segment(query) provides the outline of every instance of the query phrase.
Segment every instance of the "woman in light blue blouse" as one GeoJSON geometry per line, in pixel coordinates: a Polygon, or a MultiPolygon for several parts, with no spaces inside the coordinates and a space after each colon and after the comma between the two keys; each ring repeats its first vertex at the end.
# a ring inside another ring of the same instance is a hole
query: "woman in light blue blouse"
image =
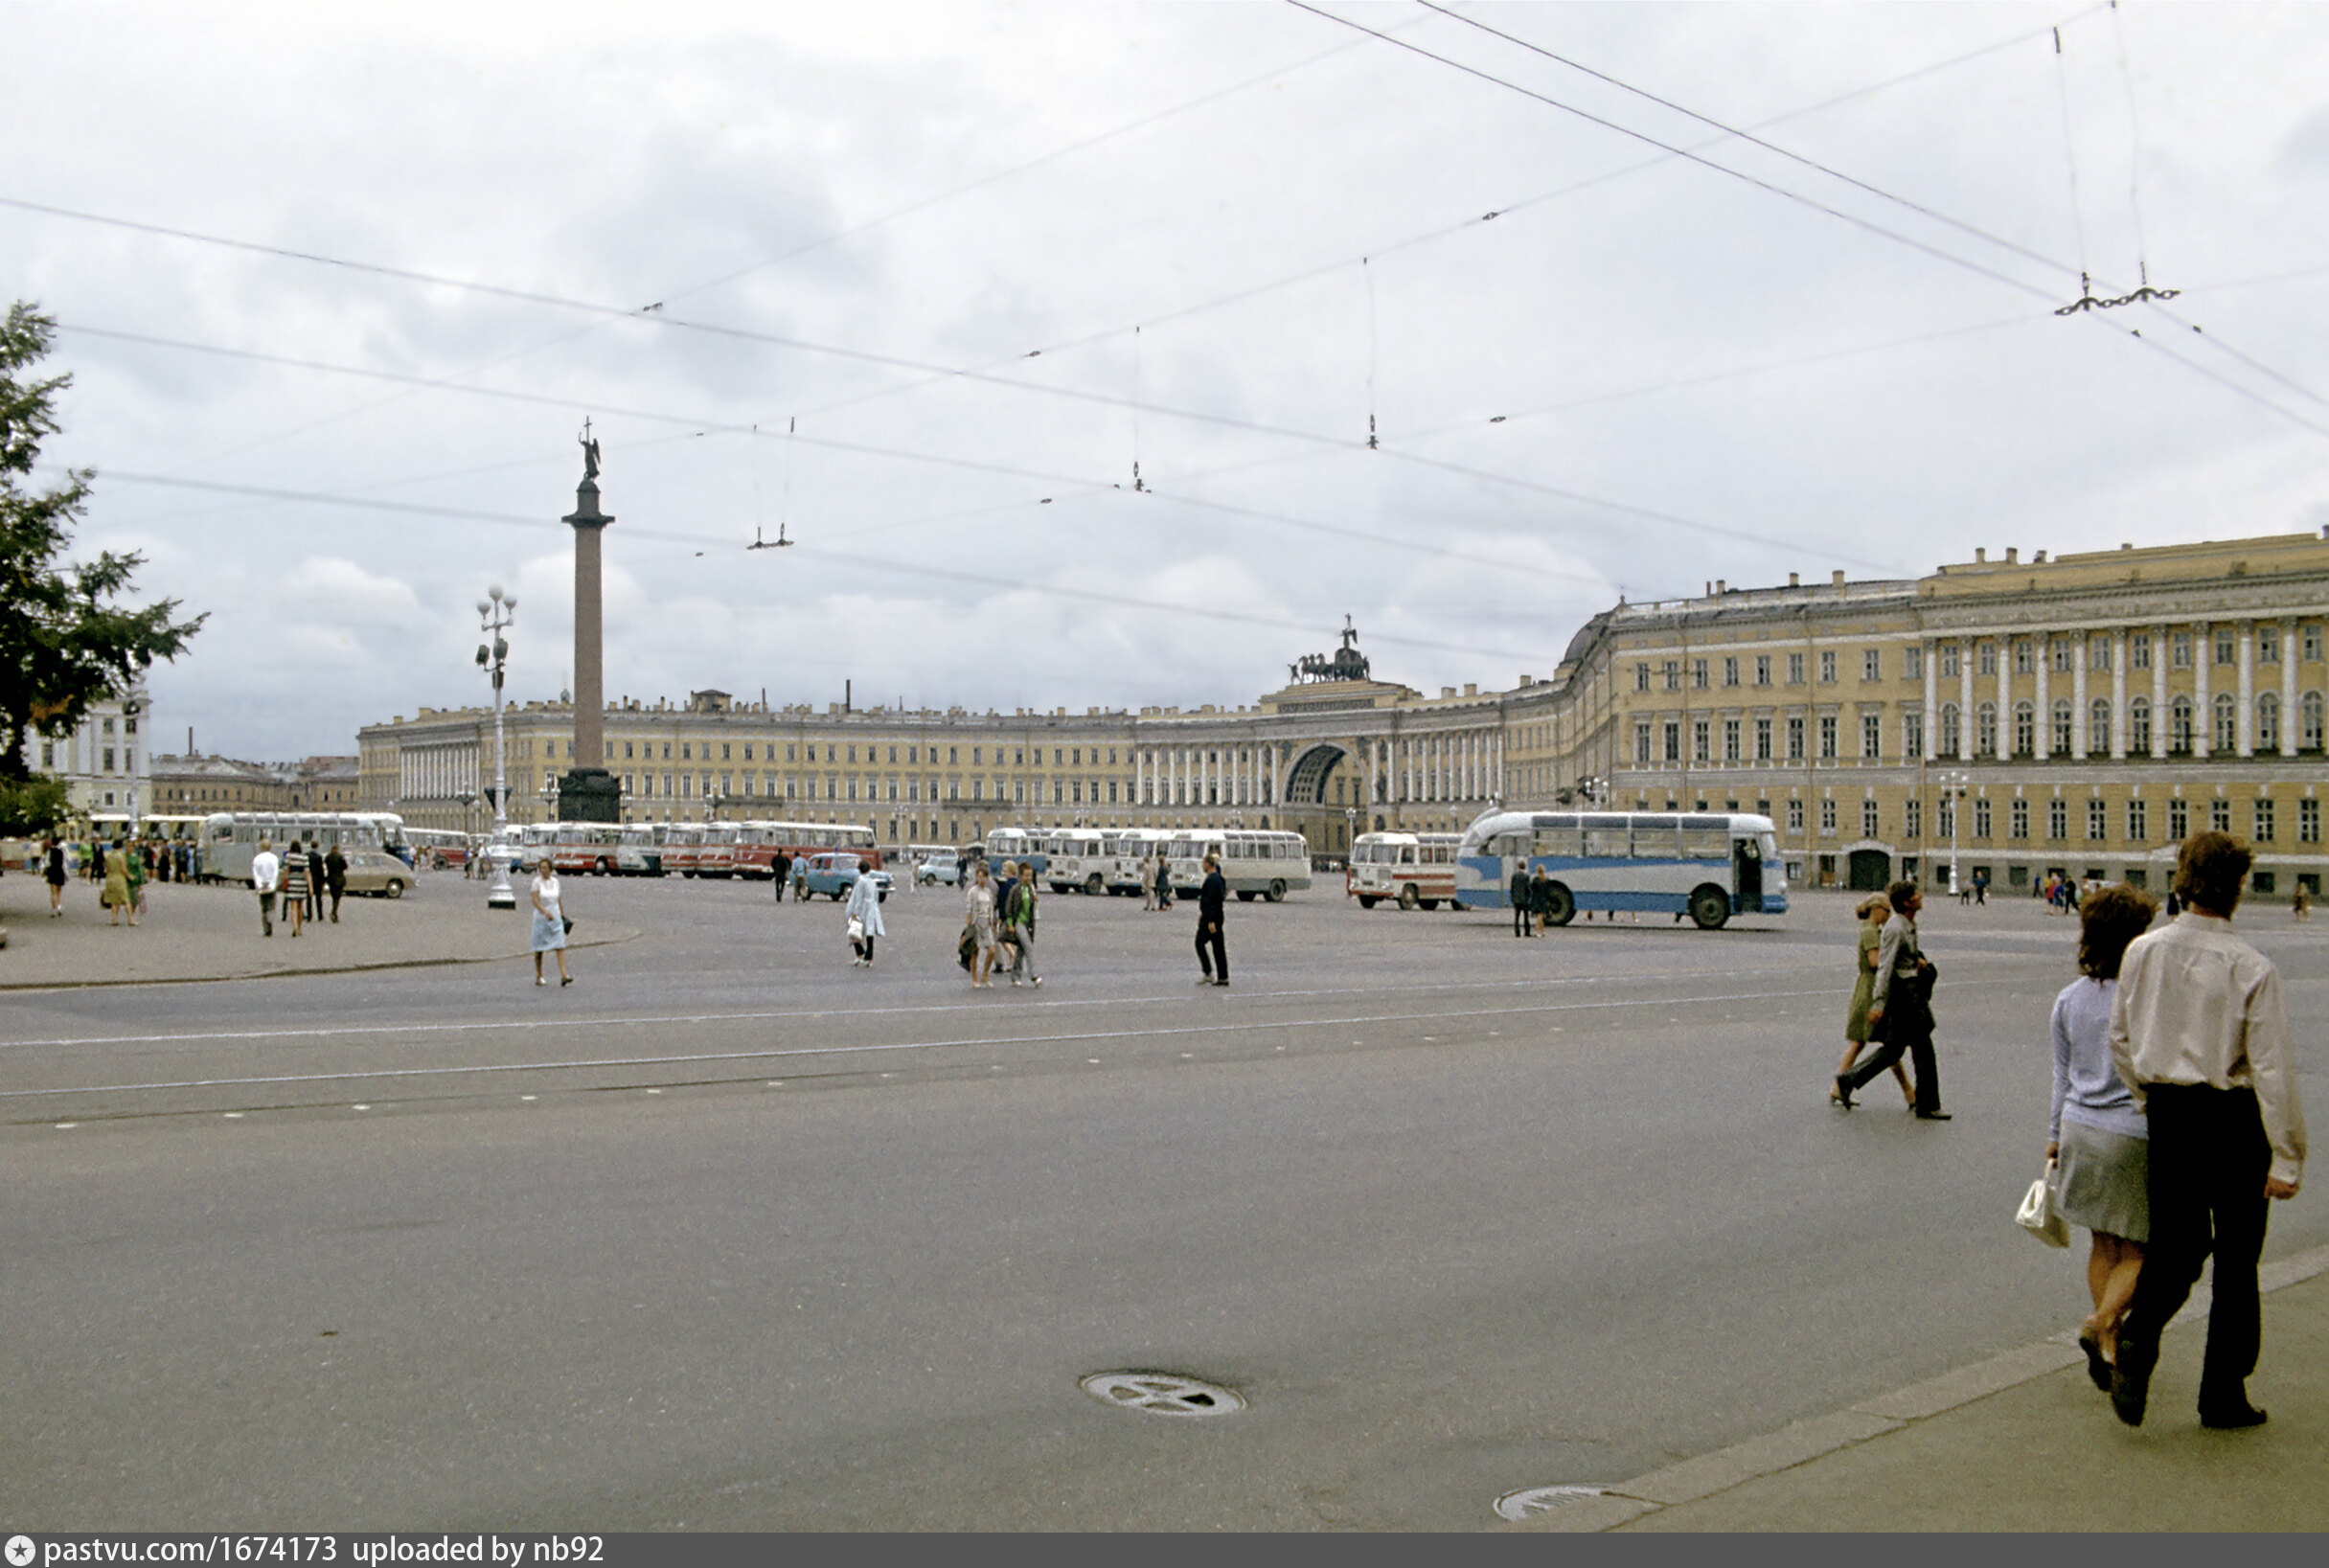
{"type": "Polygon", "coordinates": [[[2108,1029],[2121,964],[2127,945],[2149,927],[2158,905],[2129,885],[2114,884],[2099,890],[2081,906],[2080,978],[2058,994],[2051,1019],[2053,1075],[2047,1159],[2056,1162],[2057,1205],[2066,1219],[2092,1231],[2087,1276],[2095,1310],[2084,1321],[2079,1341],[2096,1387],[2109,1391],[2119,1325],[2132,1298],[2149,1231],[2147,1193],[2147,1125],[2128,1087],[2117,1076],[2108,1043],[2108,1029]]]}

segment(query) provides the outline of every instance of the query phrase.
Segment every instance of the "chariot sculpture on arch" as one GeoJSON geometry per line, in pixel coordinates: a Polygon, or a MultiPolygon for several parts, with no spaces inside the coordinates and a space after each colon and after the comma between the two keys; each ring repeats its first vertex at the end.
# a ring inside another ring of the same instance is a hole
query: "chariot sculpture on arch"
{"type": "Polygon", "coordinates": [[[1290,673],[1296,682],[1305,680],[1320,682],[1367,680],[1370,673],[1370,662],[1356,648],[1357,632],[1346,613],[1346,625],[1340,634],[1341,647],[1332,655],[1309,654],[1290,668],[1290,673]]]}

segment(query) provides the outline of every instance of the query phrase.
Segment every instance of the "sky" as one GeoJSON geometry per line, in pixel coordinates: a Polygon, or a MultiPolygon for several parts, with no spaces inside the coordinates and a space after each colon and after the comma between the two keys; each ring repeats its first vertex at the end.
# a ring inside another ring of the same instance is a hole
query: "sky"
{"type": "Polygon", "coordinates": [[[488,697],[472,657],[488,585],[516,597],[510,695],[553,698],[572,680],[571,511],[584,420],[603,448],[607,695],[676,700],[706,687],[758,701],[1049,710],[1252,702],[1352,621],[1377,675],[1427,690],[1549,675],[1576,625],[1599,609],[1731,584],[1916,576],[1979,548],[2074,551],[2322,529],[2329,497],[2329,7],[2262,6],[1317,4],[334,7],[9,5],[0,72],[0,289],[58,321],[49,371],[72,374],[43,474],[97,470],[75,552],[141,552],[140,591],[210,616],[189,653],[149,675],[158,736],[253,760],[352,751],[359,725],[488,697]]]}

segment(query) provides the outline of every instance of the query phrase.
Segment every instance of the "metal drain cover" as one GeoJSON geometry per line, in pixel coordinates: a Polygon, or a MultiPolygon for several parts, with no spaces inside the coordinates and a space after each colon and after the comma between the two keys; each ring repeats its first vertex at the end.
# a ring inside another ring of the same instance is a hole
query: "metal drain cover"
{"type": "Polygon", "coordinates": [[[1168,1417],[1199,1418],[1229,1414],[1245,1408],[1245,1401],[1237,1392],[1221,1385],[1176,1374],[1146,1372],[1110,1372],[1089,1375],[1080,1380],[1082,1390],[1107,1405],[1168,1417]]]}
{"type": "Polygon", "coordinates": [[[1605,1488],[1590,1486],[1556,1485],[1525,1488],[1506,1493],[1496,1498],[1494,1507],[1496,1513],[1506,1520],[1518,1522],[1581,1498],[1605,1495],[1605,1488]]]}

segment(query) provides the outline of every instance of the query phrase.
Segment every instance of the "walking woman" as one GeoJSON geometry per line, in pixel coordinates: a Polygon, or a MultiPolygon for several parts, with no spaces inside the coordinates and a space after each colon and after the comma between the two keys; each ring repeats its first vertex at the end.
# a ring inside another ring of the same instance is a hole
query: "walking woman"
{"type": "Polygon", "coordinates": [[[44,878],[49,888],[53,918],[62,917],[61,898],[68,877],[63,845],[55,833],[47,836],[44,878]]]}
{"type": "MultiPolygon", "coordinates": [[[[1891,909],[1884,895],[1869,898],[1855,911],[1861,921],[1858,942],[1857,979],[1849,1009],[1845,1032],[1847,1045],[1840,1059],[1838,1076],[1850,1073],[1868,1039],[1868,1012],[1884,926],[1891,909]]],[[[1905,1064],[1895,1060],[1892,1070],[1909,1107],[1913,1109],[1914,1096],[1905,1064]]],[[[1841,1103],[1840,1092],[1832,1085],[1829,1097],[1831,1103],[1841,1103]]]]}
{"type": "Polygon", "coordinates": [[[533,914],[530,943],[537,986],[546,985],[543,969],[543,953],[555,952],[561,987],[572,984],[566,962],[566,921],[562,910],[562,893],[554,863],[546,853],[538,857],[529,890],[533,914]]]}
{"type": "Polygon", "coordinates": [[[2150,1233],[2148,1198],[2148,1125],[2113,1063],[2107,1035],[2123,957],[2129,944],[2149,927],[2158,907],[2144,893],[2115,883],[2089,896],[2081,907],[2080,977],[2059,994],[2051,1014],[2052,1093],[2046,1159],[2053,1164],[2058,1205],[2065,1218],[2092,1232],[2087,1272],[2093,1311],[2084,1320],[2079,1339],[2092,1381],[2107,1393],[2116,1357],[2119,1328],[2133,1297],[2150,1233]]]}
{"type": "Polygon", "coordinates": [[[120,925],[123,913],[128,913],[128,922],[133,928],[136,922],[128,883],[127,857],[117,845],[115,852],[106,857],[104,877],[101,894],[101,902],[109,912],[109,924],[120,925]]]}
{"type": "Polygon", "coordinates": [[[855,932],[852,938],[856,966],[871,967],[874,963],[876,939],[886,934],[881,916],[880,891],[870,869],[861,861],[858,875],[852,884],[846,906],[848,922],[855,932]]]}
{"type": "Polygon", "coordinates": [[[128,898],[127,907],[130,924],[135,925],[138,915],[147,913],[146,885],[149,873],[149,847],[142,844],[132,844],[124,857],[128,898]]]}
{"type": "Polygon", "coordinates": [[[303,927],[308,900],[308,864],[300,841],[294,840],[284,853],[282,864],[283,912],[292,937],[299,937],[303,927]]]}
{"type": "Polygon", "coordinates": [[[994,962],[997,943],[995,894],[986,860],[980,859],[975,865],[973,880],[966,896],[966,921],[975,948],[973,989],[993,989],[989,974],[994,962]]]}

